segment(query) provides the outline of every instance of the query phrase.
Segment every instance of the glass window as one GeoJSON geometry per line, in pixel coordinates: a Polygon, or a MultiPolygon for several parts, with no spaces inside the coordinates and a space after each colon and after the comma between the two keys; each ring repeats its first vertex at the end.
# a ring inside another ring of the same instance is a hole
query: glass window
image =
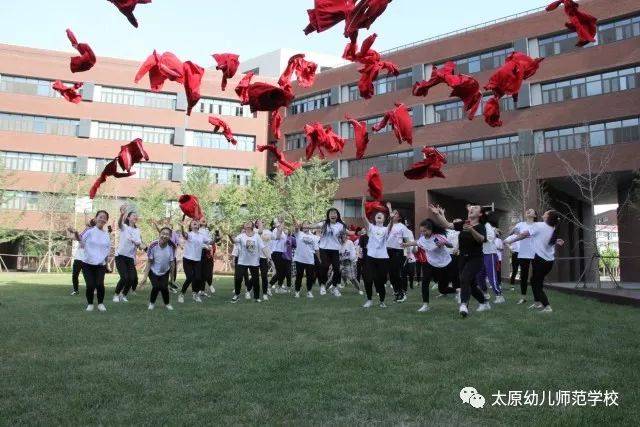
{"type": "Polygon", "coordinates": [[[143,162],[136,165],[131,169],[137,173],[131,177],[141,179],[150,179],[154,177],[161,180],[167,181],[171,180],[172,166],[171,164],[158,163],[148,162],[143,162]]]}
{"type": "Polygon", "coordinates": [[[365,176],[368,170],[373,166],[375,166],[379,169],[380,173],[395,173],[404,171],[413,163],[414,159],[413,151],[406,152],[394,153],[391,154],[361,159],[348,160],[348,177],[356,177],[365,176]]]}
{"type": "Polygon", "coordinates": [[[103,139],[123,141],[131,141],[137,138],[141,138],[146,143],[171,144],[174,136],[174,129],[143,126],[100,122],[98,125],[98,138],[103,139]]]}
{"type": "MultiPolygon", "coordinates": [[[[515,50],[511,47],[489,51],[478,55],[476,55],[451,60],[456,63],[456,72],[460,74],[470,74],[477,73],[481,71],[492,70],[498,68],[504,64],[508,55],[515,50]]],[[[440,67],[444,64],[441,63],[436,65],[440,67]]]]}
{"type": "Polygon", "coordinates": [[[234,169],[210,167],[198,166],[184,166],[184,173],[186,178],[192,169],[206,169],[210,175],[212,184],[223,185],[235,183],[241,186],[246,186],[250,184],[251,171],[243,169],[234,169]]]}
{"type": "Polygon", "coordinates": [[[50,117],[34,116],[16,114],[0,113],[0,131],[20,132],[33,133],[48,134],[66,136],[77,136],[77,131],[79,124],[79,120],[62,119],[50,117]]]}
{"type": "Polygon", "coordinates": [[[456,164],[487,160],[493,160],[510,157],[517,152],[517,147],[519,139],[517,135],[513,135],[492,139],[441,146],[435,147],[441,152],[447,156],[448,164],[456,164]]]}
{"type": "Polygon", "coordinates": [[[187,146],[199,147],[216,149],[242,151],[255,151],[255,137],[251,136],[234,135],[237,141],[236,145],[229,143],[223,135],[218,133],[208,132],[192,131],[192,138],[187,138],[187,146]]]}
{"type": "MultiPolygon", "coordinates": [[[[374,96],[393,92],[412,87],[412,81],[413,75],[411,70],[406,70],[401,72],[398,76],[393,76],[393,75],[381,77],[373,82],[374,88],[374,96]]],[[[361,99],[357,83],[349,86],[349,101],[353,101],[361,99]]]]}
{"type": "Polygon", "coordinates": [[[621,120],[563,129],[545,131],[542,133],[543,143],[537,143],[537,152],[550,152],[577,149],[587,146],[595,147],[619,143],[636,142],[640,140],[640,121],[637,117],[629,119],[621,120]]]}
{"type": "Polygon", "coordinates": [[[61,98],[60,94],[52,89],[53,80],[42,79],[7,75],[0,75],[0,92],[21,94],[57,98],[61,98]]]}
{"type": "Polygon", "coordinates": [[[224,116],[253,117],[253,113],[251,113],[249,106],[242,106],[239,101],[228,100],[208,98],[201,98],[194,108],[194,111],[206,114],[212,114],[224,116]]]}
{"type": "Polygon", "coordinates": [[[325,92],[323,93],[309,96],[295,100],[289,107],[289,114],[294,115],[301,114],[307,112],[329,107],[330,103],[330,92],[325,92]]]}
{"type": "Polygon", "coordinates": [[[616,42],[622,40],[640,36],[640,16],[630,17],[632,18],[621,19],[616,21],[601,25],[599,27],[598,39],[600,43],[606,44],[616,42]]]}
{"type": "Polygon", "coordinates": [[[307,143],[306,137],[305,133],[297,133],[285,135],[285,150],[287,151],[301,149],[306,147],[307,143]]]}
{"type": "Polygon", "coordinates": [[[109,87],[102,86],[100,93],[100,102],[115,104],[119,104],[153,108],[172,109],[176,109],[177,95],[168,93],[157,93],[146,91],[109,87]]]}

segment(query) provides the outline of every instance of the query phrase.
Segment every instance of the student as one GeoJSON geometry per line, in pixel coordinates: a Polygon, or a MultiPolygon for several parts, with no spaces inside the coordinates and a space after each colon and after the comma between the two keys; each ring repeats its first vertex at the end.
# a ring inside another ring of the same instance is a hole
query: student
{"type": "Polygon", "coordinates": [[[72,268],[72,290],[71,295],[74,296],[79,294],[79,276],[81,272],[82,268],[82,260],[84,257],[84,251],[77,240],[72,241],[72,255],[73,259],[72,268]]]}
{"type": "MultiPolygon", "coordinates": [[[[519,241],[518,262],[520,269],[520,279],[521,297],[517,303],[518,305],[526,303],[527,287],[528,287],[530,271],[532,262],[535,257],[535,253],[533,249],[531,240],[524,240],[519,241]]],[[[538,213],[533,209],[528,209],[525,213],[525,220],[517,224],[511,231],[510,235],[519,235],[529,231],[530,227],[538,220],[538,213]]],[[[534,303],[538,303],[534,294],[534,303]]]]}
{"type": "Polygon", "coordinates": [[[502,290],[498,276],[497,268],[498,261],[497,248],[495,242],[497,237],[496,233],[496,229],[490,222],[484,223],[486,230],[486,240],[483,244],[482,250],[483,252],[483,266],[477,276],[478,284],[483,290],[486,301],[490,298],[488,293],[486,284],[487,280],[491,286],[495,296],[494,304],[501,304],[506,302],[502,294],[502,290]]]}
{"type": "Polygon", "coordinates": [[[303,223],[296,227],[295,233],[296,239],[296,248],[293,259],[295,263],[296,272],[295,287],[295,298],[299,298],[303,275],[306,276],[307,298],[313,298],[312,288],[315,280],[315,260],[319,253],[318,239],[309,231],[309,223],[303,220],[303,223]]]}
{"type": "Polygon", "coordinates": [[[202,245],[212,242],[207,236],[199,232],[200,228],[200,221],[193,219],[190,224],[190,230],[187,234],[184,229],[184,223],[180,225],[183,238],[185,241],[183,259],[183,267],[186,278],[178,298],[178,303],[184,303],[184,296],[189,286],[192,285],[192,296],[195,303],[202,303],[199,293],[203,287],[201,263],[202,251],[202,245]]]}
{"type": "Polygon", "coordinates": [[[84,251],[84,256],[82,266],[83,277],[86,285],[86,292],[87,306],[86,311],[94,311],[94,290],[97,294],[98,304],[98,310],[102,312],[107,311],[104,302],[105,290],[104,281],[104,277],[106,270],[106,264],[111,248],[111,239],[106,224],[109,218],[109,214],[105,211],[101,210],[97,212],[95,219],[91,222],[91,226],[86,229],[80,234],[75,230],[71,228],[67,229],[80,244],[84,251]]]}
{"type": "Polygon", "coordinates": [[[541,312],[548,313],[553,312],[543,286],[545,278],[553,267],[555,256],[555,246],[564,246],[564,241],[558,238],[557,232],[557,228],[559,224],[559,213],[553,210],[549,210],[543,214],[543,222],[535,222],[528,227],[528,229],[518,235],[513,241],[519,241],[523,242],[529,239],[534,252],[534,258],[532,264],[532,271],[531,284],[536,303],[529,308],[540,309],[541,312]]]}
{"type": "Polygon", "coordinates": [[[271,256],[275,269],[275,274],[271,280],[271,284],[276,286],[276,293],[287,293],[289,290],[289,286],[284,287],[285,280],[289,277],[289,283],[290,281],[290,276],[288,276],[289,267],[284,255],[287,243],[288,235],[284,228],[284,224],[281,218],[276,218],[272,224],[273,228],[272,232],[271,249],[271,256]]]}
{"type": "Polygon", "coordinates": [[[356,242],[356,246],[358,258],[357,263],[356,279],[360,284],[363,279],[364,265],[367,253],[368,236],[366,228],[362,228],[358,233],[359,236],[356,242]]]}
{"type": "Polygon", "coordinates": [[[261,237],[254,232],[255,225],[251,220],[244,224],[242,233],[235,237],[229,236],[230,240],[238,247],[238,261],[234,276],[234,294],[231,301],[233,303],[238,303],[242,284],[242,279],[248,270],[250,274],[250,288],[253,290],[255,302],[261,302],[260,297],[259,275],[260,255],[262,253],[267,254],[265,245],[261,237]]]}
{"type": "Polygon", "coordinates": [[[201,265],[201,286],[198,292],[199,298],[206,298],[212,296],[216,289],[212,289],[213,283],[213,270],[214,266],[213,251],[213,246],[217,243],[215,238],[212,238],[209,226],[205,220],[203,220],[198,232],[202,235],[204,239],[210,242],[202,244],[201,265]]]}
{"type": "Polygon", "coordinates": [[[285,242],[285,247],[282,256],[285,266],[285,273],[286,285],[284,293],[288,293],[292,286],[293,261],[293,257],[296,247],[296,240],[294,235],[290,233],[289,229],[285,227],[284,230],[287,236],[285,242]]]}
{"type": "Polygon", "coordinates": [[[339,240],[341,244],[340,253],[340,264],[341,281],[342,285],[351,284],[353,285],[360,295],[364,295],[359,286],[356,276],[356,268],[357,256],[356,247],[353,241],[349,239],[346,232],[339,234],[339,240]]]}
{"type": "Polygon", "coordinates": [[[498,283],[501,289],[502,281],[502,266],[504,247],[504,243],[502,239],[502,231],[496,227],[496,239],[494,240],[494,244],[496,248],[497,254],[496,274],[498,283]]]}
{"type": "Polygon", "coordinates": [[[390,212],[390,216],[387,227],[384,224],[387,219],[385,214],[381,212],[377,212],[374,217],[374,223],[371,223],[366,214],[365,205],[367,199],[363,197],[362,202],[362,218],[367,225],[367,233],[368,237],[367,248],[367,255],[365,260],[364,277],[365,288],[367,300],[362,307],[367,309],[372,307],[373,287],[374,284],[380,300],[379,304],[380,308],[386,308],[385,300],[386,294],[385,285],[388,277],[389,261],[389,253],[387,249],[387,242],[394,223],[391,219],[398,213],[393,211],[389,202],[387,205],[388,212],[390,212]]]}
{"type": "Polygon", "coordinates": [[[518,273],[519,267],[518,257],[519,253],[519,248],[520,242],[514,242],[509,245],[509,247],[511,254],[511,273],[510,280],[511,290],[514,291],[515,289],[515,283],[516,277],[518,273]]]}
{"type": "Polygon", "coordinates": [[[403,286],[402,279],[402,269],[405,262],[403,243],[414,240],[413,235],[404,223],[401,215],[396,211],[390,220],[392,224],[387,241],[387,247],[389,258],[389,279],[394,291],[394,301],[400,303],[406,301],[406,297],[403,286]]]}
{"type": "Polygon", "coordinates": [[[160,293],[167,310],[174,310],[170,303],[170,297],[168,285],[175,256],[175,246],[171,240],[172,234],[172,229],[165,227],[161,229],[158,240],[150,244],[147,251],[148,261],[141,284],[141,288],[146,284],[147,278],[151,281],[152,287],[150,295],[150,301],[147,309],[153,311],[158,294],[160,293]]]}
{"type": "Polygon", "coordinates": [[[340,268],[340,259],[339,252],[341,245],[337,238],[339,234],[346,231],[347,228],[341,218],[340,212],[334,208],[329,208],[326,213],[326,219],[310,229],[316,229],[320,231],[319,249],[320,255],[320,263],[318,275],[320,286],[320,295],[325,295],[327,292],[326,286],[328,281],[328,276],[329,268],[332,267],[332,281],[330,290],[334,296],[340,297],[341,295],[338,285],[341,279],[340,268]]]}
{"type": "Polygon", "coordinates": [[[453,261],[449,265],[448,272],[449,282],[456,291],[456,300],[458,304],[461,304],[461,298],[460,294],[461,290],[460,283],[460,278],[458,266],[459,262],[459,232],[452,229],[447,229],[445,236],[452,246],[453,247],[447,249],[453,261]]]}
{"type": "Polygon", "coordinates": [[[171,218],[166,218],[162,221],[163,225],[161,226],[158,221],[152,220],[151,221],[159,235],[163,228],[171,229],[172,231],[170,240],[174,248],[174,259],[172,263],[171,273],[169,279],[169,291],[172,293],[178,293],[178,288],[176,284],[177,276],[178,264],[177,266],[178,252],[181,248],[180,245],[181,233],[176,230],[173,230],[171,226],[171,218]]]}
{"type": "Polygon", "coordinates": [[[120,208],[120,216],[118,220],[118,228],[120,232],[118,248],[115,255],[115,262],[116,268],[120,277],[116,287],[113,302],[128,302],[127,295],[137,282],[137,273],[135,263],[136,250],[141,247],[142,243],[140,230],[137,226],[138,216],[135,211],[127,211],[129,205],[123,204],[120,208]]]}
{"type": "Polygon", "coordinates": [[[410,246],[405,248],[405,258],[406,260],[402,272],[403,287],[406,293],[409,289],[414,289],[414,284],[416,273],[416,255],[418,248],[414,246],[410,246]]]}
{"type": "Polygon", "coordinates": [[[431,205],[430,208],[435,216],[435,222],[439,225],[443,227],[454,229],[460,232],[459,237],[459,265],[461,289],[461,303],[459,309],[459,313],[463,318],[468,316],[468,304],[471,295],[478,301],[479,305],[476,311],[481,312],[486,311],[491,309],[490,304],[486,301],[482,292],[476,285],[476,278],[483,265],[483,258],[482,245],[486,240],[486,229],[485,225],[486,219],[480,205],[467,205],[468,216],[466,222],[458,221],[451,223],[446,219],[443,208],[431,205]]]}
{"type": "Polygon", "coordinates": [[[255,221],[256,228],[255,232],[261,237],[265,245],[267,254],[261,253],[259,270],[260,268],[260,273],[263,296],[263,300],[267,300],[271,295],[271,291],[269,287],[268,270],[269,272],[269,260],[271,256],[270,252],[272,233],[270,230],[264,228],[264,222],[260,219],[255,221]]]}
{"type": "MultiPolygon", "coordinates": [[[[249,274],[248,270],[243,273],[242,280],[244,283],[246,288],[245,297],[247,300],[251,299],[252,288],[251,287],[251,283],[249,279],[249,274]]],[[[239,247],[234,243],[231,254],[233,260],[234,268],[234,273],[237,269],[238,265],[239,247]]],[[[245,232],[242,229],[241,233],[245,232]]],[[[240,285],[242,287],[242,281],[240,285]]]]}
{"type": "Polygon", "coordinates": [[[423,304],[417,312],[425,312],[429,311],[429,287],[432,280],[438,284],[438,288],[441,295],[456,293],[455,289],[449,287],[448,267],[452,260],[451,256],[447,250],[453,246],[445,237],[446,233],[444,229],[437,226],[432,220],[428,219],[420,223],[420,236],[418,240],[403,244],[408,248],[415,247],[420,247],[425,251],[427,260],[423,267],[421,284],[423,304]]]}

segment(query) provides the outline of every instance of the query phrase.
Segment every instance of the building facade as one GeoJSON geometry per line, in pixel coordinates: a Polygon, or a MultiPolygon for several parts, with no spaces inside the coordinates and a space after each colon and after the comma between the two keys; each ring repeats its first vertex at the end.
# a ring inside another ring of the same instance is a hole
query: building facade
{"type": "Polygon", "coordinates": [[[289,60],[294,54],[305,53],[305,58],[310,61],[315,62],[318,66],[317,72],[320,73],[330,70],[334,68],[346,65],[348,62],[340,57],[316,52],[303,52],[295,51],[291,49],[283,48],[245,60],[242,57],[239,71],[245,73],[252,71],[257,75],[271,78],[278,79],[286,68],[289,60]]]}

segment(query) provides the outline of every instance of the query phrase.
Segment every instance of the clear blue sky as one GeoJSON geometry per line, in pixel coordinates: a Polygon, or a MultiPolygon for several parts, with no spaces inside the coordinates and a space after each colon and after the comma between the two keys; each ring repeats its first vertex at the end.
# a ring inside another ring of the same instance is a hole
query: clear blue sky
{"type": "MultiPolygon", "coordinates": [[[[71,51],[64,30],[71,27],[80,41],[89,43],[98,55],[138,60],[142,60],[155,48],[161,51],[172,51],[184,60],[190,59],[204,66],[213,65],[210,53],[228,51],[240,54],[241,60],[283,47],[341,55],[345,43],[340,26],[321,34],[304,35],[302,30],[308,23],[306,9],[312,7],[313,0],[154,0],[152,4],[138,6],[136,12],[140,25],[140,29],[133,28],[114,6],[106,0],[26,0],[16,1],[0,0],[0,42],[47,49],[71,51]]],[[[544,5],[549,2],[544,0],[460,0],[447,2],[427,0],[394,0],[385,13],[370,30],[380,34],[375,46],[379,51],[544,5]]]]}

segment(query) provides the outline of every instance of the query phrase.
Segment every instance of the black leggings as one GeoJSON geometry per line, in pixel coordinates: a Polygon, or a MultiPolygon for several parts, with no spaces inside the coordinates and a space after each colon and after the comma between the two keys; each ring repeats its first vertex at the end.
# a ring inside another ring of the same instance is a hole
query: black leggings
{"type": "Polygon", "coordinates": [[[213,279],[213,270],[214,264],[213,259],[208,257],[211,255],[210,250],[204,249],[202,251],[201,265],[202,273],[202,286],[204,291],[204,285],[207,284],[212,287],[213,279]]]}
{"type": "MultiPolygon", "coordinates": [[[[259,267],[261,283],[262,287],[263,294],[267,294],[269,287],[269,280],[268,278],[269,264],[268,260],[265,258],[260,258],[260,263],[259,267]]],[[[247,283],[248,281],[248,274],[247,276],[247,283]]]]}
{"type": "Polygon", "coordinates": [[[519,266],[518,252],[512,252],[511,257],[511,270],[510,283],[512,286],[515,284],[515,280],[518,272],[519,266]]]}
{"type": "Polygon", "coordinates": [[[122,293],[126,296],[133,287],[134,291],[137,283],[137,273],[135,265],[135,259],[121,255],[115,256],[115,262],[116,268],[120,277],[115,290],[116,295],[122,293]]]}
{"type": "Polygon", "coordinates": [[[164,304],[167,305],[170,303],[170,299],[168,287],[168,284],[170,272],[168,272],[161,276],[157,276],[153,271],[149,271],[149,279],[151,283],[152,287],[150,295],[150,303],[155,304],[158,294],[161,293],[164,304]]]}
{"type": "Polygon", "coordinates": [[[402,282],[401,275],[402,270],[405,260],[404,252],[402,249],[398,249],[388,248],[387,250],[389,257],[389,279],[397,297],[403,295],[405,291],[404,286],[402,282]]]}
{"type": "Polygon", "coordinates": [[[104,265],[92,265],[82,262],[82,270],[83,276],[86,286],[86,298],[88,304],[93,305],[94,301],[94,291],[97,291],[98,304],[102,304],[104,300],[105,292],[104,278],[106,270],[104,265]]]}
{"type": "Polygon", "coordinates": [[[254,299],[256,300],[260,299],[259,272],[259,266],[248,266],[237,264],[235,269],[234,276],[234,288],[236,296],[240,295],[243,280],[247,275],[249,271],[250,277],[247,288],[250,290],[253,289],[254,299]]]}
{"type": "Polygon", "coordinates": [[[441,267],[434,267],[428,263],[422,264],[422,279],[421,283],[423,303],[429,303],[430,284],[432,280],[437,283],[440,294],[447,294],[456,293],[455,289],[449,287],[449,266],[441,267]]]}
{"type": "Polygon", "coordinates": [[[544,280],[548,273],[552,270],[554,263],[553,261],[548,261],[536,255],[532,263],[532,272],[531,285],[535,300],[535,301],[539,302],[545,307],[549,305],[549,301],[544,290],[544,280]]]}
{"type": "Polygon", "coordinates": [[[300,291],[302,282],[303,275],[306,275],[306,281],[307,291],[311,292],[315,279],[315,264],[306,264],[299,262],[295,262],[296,270],[295,291],[298,292],[300,291]]]}
{"type": "Polygon", "coordinates": [[[201,278],[201,262],[183,258],[183,267],[186,278],[181,291],[182,294],[185,294],[190,284],[192,287],[192,292],[195,293],[199,292],[200,288],[201,278]]]}
{"type": "Polygon", "coordinates": [[[318,277],[320,285],[326,285],[328,280],[328,275],[329,267],[332,266],[332,278],[331,285],[338,286],[341,280],[340,265],[340,258],[338,250],[320,249],[320,265],[318,273],[318,277]]]}
{"type": "Polygon", "coordinates": [[[270,282],[272,285],[277,283],[278,286],[282,286],[286,280],[287,286],[290,287],[291,285],[291,261],[285,259],[282,252],[272,252],[272,259],[274,263],[276,271],[270,282]]]}
{"type": "Polygon", "coordinates": [[[367,256],[365,260],[364,277],[365,289],[368,300],[372,300],[373,294],[373,288],[374,284],[380,300],[380,302],[384,302],[386,295],[385,283],[386,284],[389,266],[389,259],[374,258],[367,256]]]}
{"type": "MultiPolygon", "coordinates": [[[[526,297],[529,280],[530,268],[532,264],[533,259],[527,259],[523,258],[518,260],[518,262],[520,269],[520,279],[521,295],[526,297]]],[[[539,301],[536,298],[535,301],[539,301]]],[[[534,296],[535,299],[535,293],[534,296]]]]}
{"type": "Polygon", "coordinates": [[[404,265],[402,272],[403,287],[406,292],[409,288],[414,289],[414,284],[416,272],[416,263],[407,261],[404,265]]]}
{"type": "Polygon", "coordinates": [[[82,261],[75,259],[74,260],[72,266],[72,283],[74,293],[79,291],[79,276],[81,272],[82,268],[82,261]]]}
{"type": "Polygon", "coordinates": [[[483,267],[484,263],[483,254],[473,256],[466,256],[460,255],[458,259],[460,275],[461,291],[461,302],[464,304],[468,304],[471,295],[481,304],[486,302],[483,293],[478,287],[476,277],[483,267]]]}
{"type": "Polygon", "coordinates": [[[448,267],[448,280],[452,285],[454,289],[460,289],[460,280],[458,255],[451,255],[452,260],[448,267]]]}

